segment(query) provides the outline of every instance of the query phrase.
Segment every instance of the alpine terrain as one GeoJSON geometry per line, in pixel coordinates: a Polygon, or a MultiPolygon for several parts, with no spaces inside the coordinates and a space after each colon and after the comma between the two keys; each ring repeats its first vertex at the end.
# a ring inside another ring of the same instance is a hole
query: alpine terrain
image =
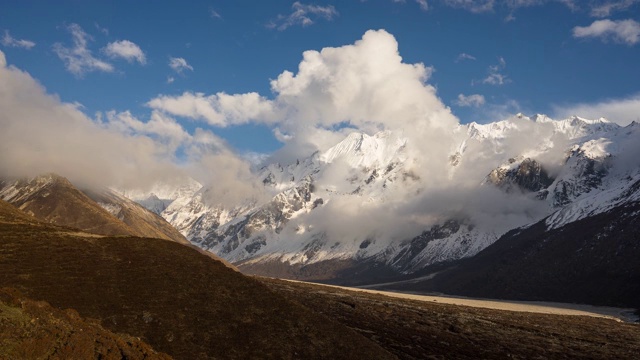
{"type": "MultiPolygon", "coordinates": [[[[615,211],[634,216],[624,209],[635,209],[640,198],[640,167],[638,163],[640,127],[636,122],[624,127],[604,119],[590,120],[578,117],[556,120],[540,115],[529,117],[520,114],[495,123],[459,125],[451,131],[448,146],[450,153],[445,166],[424,171],[423,160],[429,156],[416,151],[416,147],[402,134],[386,131],[370,134],[352,132],[334,146],[287,164],[273,162],[256,171],[267,199],[249,198],[233,206],[224,206],[206,200],[207,189],[190,180],[180,187],[159,186],[147,192],[120,191],[163,217],[193,243],[218,255],[251,273],[352,284],[370,283],[418,273],[429,267],[475,256],[501,238],[535,227],[542,236],[580,221],[615,211]]],[[[605,221],[598,229],[600,242],[604,242],[614,225],[605,221]]],[[[536,246],[543,246],[542,237],[537,237],[536,246]]]]}

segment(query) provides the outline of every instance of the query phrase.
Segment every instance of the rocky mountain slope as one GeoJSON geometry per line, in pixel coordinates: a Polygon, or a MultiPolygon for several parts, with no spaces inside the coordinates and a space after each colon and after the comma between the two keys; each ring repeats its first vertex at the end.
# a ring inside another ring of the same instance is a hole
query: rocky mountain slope
{"type": "MultiPolygon", "coordinates": [[[[639,167],[632,159],[640,139],[639,124],[622,127],[605,119],[589,120],[577,117],[561,120],[553,120],[543,115],[529,117],[519,114],[507,120],[482,125],[474,123],[459,126],[452,133],[453,142],[447,167],[430,173],[416,166],[419,161],[413,147],[402,135],[385,131],[372,135],[354,132],[333,147],[290,164],[273,163],[257,171],[271,200],[259,202],[248,200],[231,208],[205,202],[207,188],[191,186],[179,196],[162,200],[167,205],[161,214],[195,244],[211,251],[253,273],[320,279],[338,278],[364,264],[374,270],[362,273],[363,280],[377,273],[391,276],[416,272],[430,265],[474,256],[510,230],[546,219],[556,227],[621,206],[627,200],[613,200],[613,192],[631,185],[639,167]]],[[[144,203],[155,196],[146,192],[134,200],[144,203]]]]}
{"type": "Polygon", "coordinates": [[[48,174],[29,179],[7,180],[0,180],[0,199],[7,201],[27,213],[40,220],[58,225],[76,228],[89,232],[104,235],[129,235],[151,237],[170,240],[186,244],[190,243],[180,233],[162,218],[138,204],[108,189],[81,191],[65,178],[54,174],[48,174]]]}
{"type": "Polygon", "coordinates": [[[561,224],[557,222],[559,214],[555,214],[531,226],[511,231],[475,256],[443,265],[424,269],[417,279],[384,285],[384,288],[407,291],[436,292],[468,296],[523,300],[537,300],[582,303],[640,308],[640,268],[638,264],[640,251],[640,177],[636,177],[630,187],[620,189],[616,201],[623,203],[592,215],[588,211],[576,212],[580,218],[561,224]]]}

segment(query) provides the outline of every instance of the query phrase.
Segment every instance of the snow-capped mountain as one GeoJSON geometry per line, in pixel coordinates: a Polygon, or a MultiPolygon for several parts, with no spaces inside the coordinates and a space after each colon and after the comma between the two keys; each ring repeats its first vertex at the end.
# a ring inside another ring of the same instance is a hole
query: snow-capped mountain
{"type": "Polygon", "coordinates": [[[272,163],[256,172],[271,200],[260,202],[250,198],[230,209],[207,203],[206,189],[193,182],[174,191],[165,186],[165,192],[138,194],[133,198],[150,209],[157,211],[193,243],[230,261],[263,273],[279,266],[310,267],[335,262],[354,264],[365,262],[377,264],[401,273],[410,273],[432,264],[473,256],[494,242],[508,230],[547,219],[549,226],[554,227],[610,209],[634,198],[625,196],[640,174],[638,167],[625,164],[640,139],[637,123],[622,127],[605,119],[589,120],[577,117],[556,121],[542,115],[530,117],[519,114],[511,118],[490,124],[471,123],[459,126],[451,131],[451,153],[446,168],[421,169],[418,148],[401,134],[385,131],[371,135],[354,131],[335,146],[289,164],[272,163]],[[445,196],[449,191],[454,200],[456,191],[469,193],[485,202],[488,206],[451,201],[445,196]],[[431,212],[424,212],[423,207],[435,207],[431,212]]]}

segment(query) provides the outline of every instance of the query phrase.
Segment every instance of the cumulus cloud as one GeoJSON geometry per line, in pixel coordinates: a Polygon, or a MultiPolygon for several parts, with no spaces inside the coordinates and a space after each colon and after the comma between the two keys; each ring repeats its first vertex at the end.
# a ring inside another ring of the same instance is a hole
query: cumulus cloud
{"type": "Polygon", "coordinates": [[[136,61],[141,64],[146,64],[146,57],[144,53],[140,47],[134,43],[128,40],[119,40],[121,41],[110,42],[104,49],[103,47],[103,52],[108,56],[112,58],[121,58],[126,60],[130,62],[136,61]]]}
{"type": "Polygon", "coordinates": [[[292,4],[292,12],[288,15],[278,15],[278,17],[267,24],[267,28],[275,29],[282,31],[292,26],[298,25],[304,27],[314,24],[317,19],[323,19],[330,21],[339,15],[339,14],[333,5],[324,6],[305,4],[297,1],[292,4]]]}
{"type": "Polygon", "coordinates": [[[32,41],[24,39],[17,39],[11,36],[8,30],[5,30],[4,35],[1,40],[0,42],[3,46],[10,47],[16,47],[26,49],[28,50],[32,48],[36,45],[36,43],[32,41]]]}
{"type": "Polygon", "coordinates": [[[478,94],[474,94],[466,96],[463,94],[459,94],[457,100],[453,102],[458,106],[465,107],[479,107],[485,104],[485,99],[483,95],[478,94]]]}
{"type": "Polygon", "coordinates": [[[589,38],[587,37],[599,38],[605,42],[611,39],[616,42],[625,43],[628,45],[634,45],[640,41],[640,23],[631,19],[614,21],[607,19],[594,21],[591,25],[584,27],[577,26],[573,28],[573,36],[576,38],[589,38]]]}
{"type": "MultiPolygon", "coordinates": [[[[205,197],[209,202],[232,206],[248,197],[259,198],[264,188],[251,171],[251,163],[230,151],[222,139],[207,130],[185,131],[173,117],[191,118],[218,127],[231,126],[250,122],[268,124],[285,145],[273,158],[282,161],[300,159],[333,146],[355,131],[373,135],[383,130],[403,139],[404,170],[411,173],[405,183],[390,186],[384,202],[367,201],[355,195],[330,202],[310,214],[308,219],[316,228],[324,226],[336,237],[402,239],[418,234],[433,222],[468,211],[475,211],[474,221],[517,224],[530,219],[539,203],[522,199],[523,205],[513,209],[504,194],[478,191],[478,184],[498,162],[517,155],[527,146],[541,138],[543,130],[520,125],[507,140],[499,143],[500,149],[487,152],[478,142],[468,141],[464,164],[452,170],[450,156],[459,151],[464,135],[459,130],[459,121],[439,98],[434,87],[428,83],[433,69],[421,63],[405,63],[399,53],[397,40],[384,30],[366,32],[360,40],[348,45],[305,51],[296,70],[283,72],[271,81],[272,99],[256,93],[236,94],[207,94],[188,92],[175,95],[160,95],[146,103],[151,110],[150,119],[138,119],[129,112],[107,112],[101,121],[90,120],[77,108],[48,95],[28,74],[5,66],[0,70],[0,146],[3,155],[0,159],[0,174],[20,174],[53,171],[89,182],[115,183],[127,185],[144,183],[185,171],[206,185],[205,197]]],[[[346,184],[345,174],[355,170],[338,161],[332,168],[317,176],[317,182],[323,186],[346,184]]],[[[498,59],[496,72],[506,66],[504,59],[498,59]]],[[[471,103],[480,101],[471,95],[464,98],[471,103]]],[[[300,216],[291,222],[291,228],[304,218],[300,216]]]]}
{"type": "Polygon", "coordinates": [[[594,4],[591,9],[591,15],[595,17],[607,17],[611,15],[616,12],[619,12],[627,10],[634,5],[640,3],[640,0],[620,0],[616,1],[608,1],[604,3],[600,4],[594,4]]]}
{"type": "Polygon", "coordinates": [[[555,116],[559,118],[566,118],[573,115],[578,115],[583,117],[596,119],[602,117],[619,124],[625,126],[633,121],[640,122],[640,93],[621,99],[610,99],[594,103],[584,103],[560,105],[554,106],[555,116]]]}
{"type": "Polygon", "coordinates": [[[94,57],[91,51],[88,47],[88,43],[94,39],[88,34],[77,24],[71,24],[66,29],[71,33],[73,41],[73,47],[67,47],[58,42],[53,45],[53,50],[64,63],[68,71],[77,76],[81,76],[88,72],[95,71],[112,72],[115,68],[109,63],[94,57]]]}
{"type": "Polygon", "coordinates": [[[188,64],[188,63],[184,58],[174,57],[170,57],[169,62],[169,67],[175,71],[177,73],[181,74],[186,70],[192,71],[194,70],[192,66],[188,64]]]}

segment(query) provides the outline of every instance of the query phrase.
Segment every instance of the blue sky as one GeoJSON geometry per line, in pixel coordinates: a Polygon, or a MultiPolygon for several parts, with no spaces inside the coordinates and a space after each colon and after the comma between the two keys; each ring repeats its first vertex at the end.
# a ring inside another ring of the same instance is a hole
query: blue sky
{"type": "Polygon", "coordinates": [[[23,1],[3,1],[0,5],[0,48],[9,64],[28,73],[63,102],[81,104],[80,110],[92,119],[106,118],[109,111],[128,114],[144,123],[150,121],[154,111],[161,111],[191,135],[200,127],[218,136],[239,153],[271,153],[283,146],[273,133],[281,127],[278,120],[253,121],[249,115],[241,121],[215,121],[203,114],[186,114],[162,105],[150,106],[149,102],[162,96],[176,98],[185,93],[208,96],[222,92],[229,94],[256,93],[267,101],[278,97],[269,83],[286,70],[296,74],[304,51],[355,44],[369,30],[383,29],[395,38],[402,61],[407,64],[423,63],[430,75],[426,81],[435,88],[440,99],[462,123],[495,121],[517,112],[565,116],[573,113],[586,117],[605,116],[624,125],[640,116],[640,0],[577,1],[565,0],[479,0],[415,0],[275,1],[164,1],[156,2],[102,1],[23,1]]]}

